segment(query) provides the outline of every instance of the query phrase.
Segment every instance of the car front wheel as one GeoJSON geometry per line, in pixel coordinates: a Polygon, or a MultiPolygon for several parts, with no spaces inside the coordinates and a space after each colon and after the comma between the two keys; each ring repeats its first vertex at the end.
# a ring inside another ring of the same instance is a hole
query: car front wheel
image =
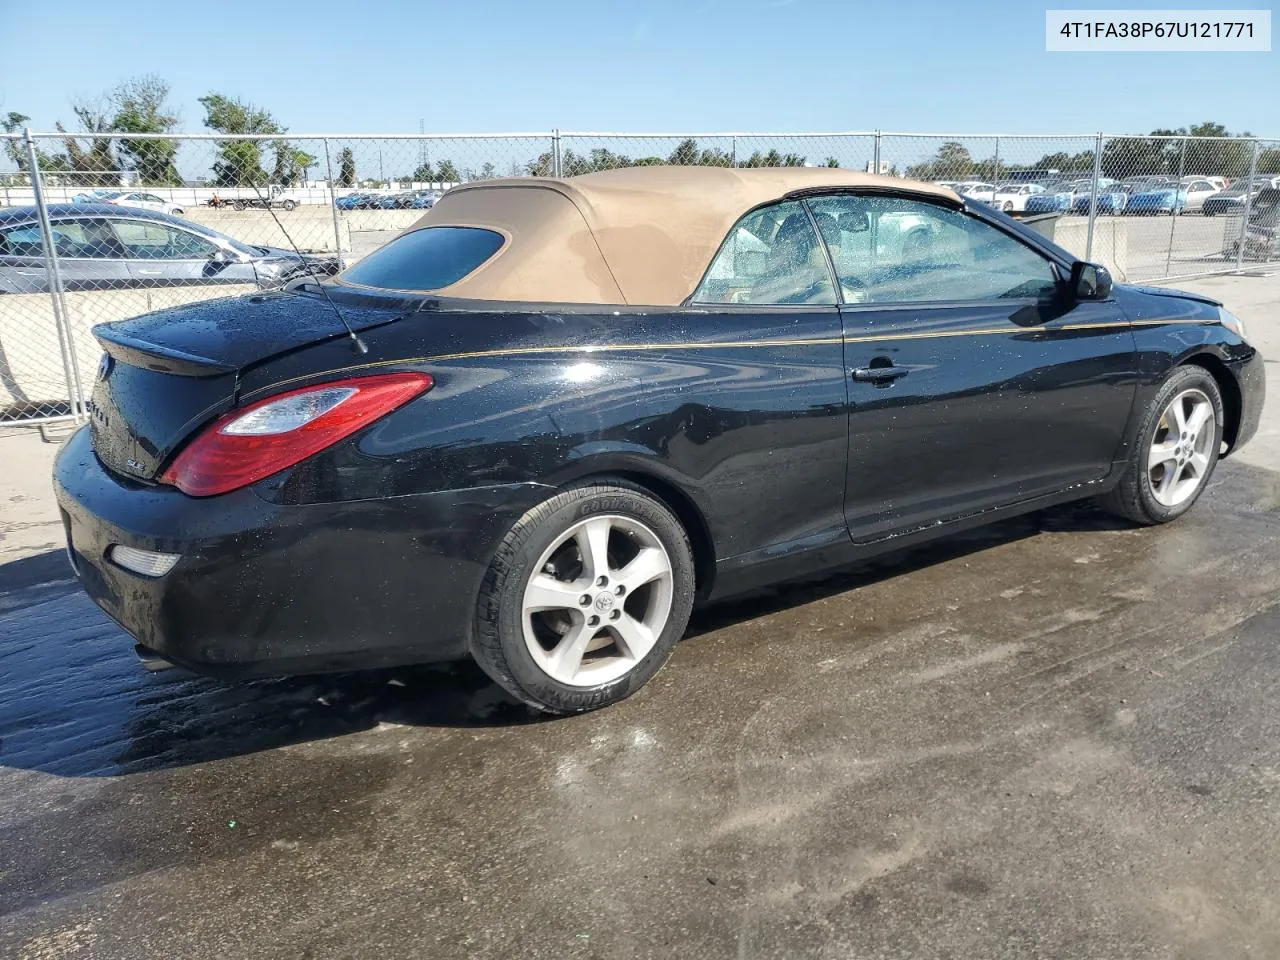
{"type": "Polygon", "coordinates": [[[692,550],[685,530],[667,507],[640,489],[620,481],[597,481],[566,490],[529,511],[516,523],[500,545],[481,588],[471,651],[482,668],[511,695],[538,709],[559,715],[580,712],[612,704],[634,693],[658,672],[683,634],[691,612],[695,589],[692,550]]]}
{"type": "Polygon", "coordinates": [[[1168,376],[1148,408],[1120,483],[1100,500],[1105,508],[1137,523],[1148,525],[1168,522],[1186,513],[1202,494],[1218,461],[1224,426],[1224,406],[1217,383],[1205,369],[1195,365],[1178,367],[1168,376]]]}

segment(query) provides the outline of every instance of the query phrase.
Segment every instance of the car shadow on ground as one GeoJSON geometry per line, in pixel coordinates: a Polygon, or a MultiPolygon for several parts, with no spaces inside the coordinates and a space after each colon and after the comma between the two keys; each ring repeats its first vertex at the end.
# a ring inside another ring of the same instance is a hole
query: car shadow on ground
{"type": "MultiPolygon", "coordinates": [[[[175,669],[150,675],[138,665],[130,639],[84,596],[70,576],[63,552],[53,551],[0,566],[0,766],[67,776],[110,776],[189,765],[343,735],[387,724],[448,727],[511,726],[545,721],[545,717],[510,698],[472,662],[321,676],[230,682],[195,677],[175,669]]],[[[831,574],[780,586],[697,611],[685,640],[740,622],[858,588],[891,577],[1047,531],[1093,531],[1123,529],[1126,525],[1085,505],[1069,505],[992,525],[831,574]]]]}

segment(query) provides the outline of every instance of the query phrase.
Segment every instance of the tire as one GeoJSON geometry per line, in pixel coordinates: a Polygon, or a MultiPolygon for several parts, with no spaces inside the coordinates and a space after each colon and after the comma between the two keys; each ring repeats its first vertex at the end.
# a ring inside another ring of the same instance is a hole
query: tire
{"type": "Polygon", "coordinates": [[[281,207],[286,211],[293,211],[297,206],[296,202],[290,199],[282,202],[281,207]]]}
{"type": "Polygon", "coordinates": [[[1005,201],[1001,208],[1003,212],[1009,213],[1013,211],[1014,206],[1013,202],[1009,201],[1005,201]]]}
{"type": "Polygon", "coordinates": [[[1222,397],[1216,381],[1206,370],[1197,365],[1176,367],[1163,383],[1143,415],[1127,466],[1117,486],[1098,500],[1104,509],[1141,525],[1168,523],[1186,513],[1206,489],[1218,461],[1225,421],[1222,397]],[[1177,398],[1184,418],[1190,420],[1196,416],[1201,401],[1211,413],[1212,423],[1204,422],[1197,431],[1192,423],[1180,436],[1177,427],[1177,414],[1172,404],[1177,398]],[[1167,460],[1159,459],[1166,450],[1170,453],[1167,460]]]}
{"type": "Polygon", "coordinates": [[[620,480],[598,480],[567,489],[529,511],[517,521],[499,546],[479,591],[471,650],[480,667],[510,694],[536,709],[553,714],[572,714],[606,706],[632,695],[658,672],[684,633],[692,609],[695,585],[692,551],[686,531],[668,508],[639,488],[620,480]],[[630,585],[621,578],[632,560],[642,560],[629,576],[630,585]]]}
{"type": "Polygon", "coordinates": [[[232,202],[233,210],[240,211],[244,211],[248,205],[242,200],[237,200],[232,202]]]}
{"type": "Polygon", "coordinates": [[[169,211],[171,215],[176,215],[180,216],[184,214],[184,209],[180,207],[175,207],[169,211]]]}

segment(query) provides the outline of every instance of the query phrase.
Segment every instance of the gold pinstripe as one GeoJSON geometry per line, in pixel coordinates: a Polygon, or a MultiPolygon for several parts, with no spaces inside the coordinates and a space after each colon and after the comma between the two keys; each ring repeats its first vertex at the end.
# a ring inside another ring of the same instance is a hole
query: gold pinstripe
{"type": "MultiPolygon", "coordinates": [[[[851,337],[780,339],[745,341],[721,341],[608,345],[517,347],[378,361],[355,365],[327,372],[342,374],[397,365],[447,362],[455,360],[535,355],[586,354],[611,352],[643,352],[667,350],[730,349],[869,343],[899,340],[933,339],[950,337],[1007,335],[1021,333],[1117,329],[1139,326],[1180,325],[1212,325],[1218,321],[1140,320],[1085,324],[1067,324],[1034,328],[1006,327],[931,331],[915,333],[903,332],[851,337]]],[[[314,379],[316,373],[277,382],[248,396],[304,380],[314,379]]]]}

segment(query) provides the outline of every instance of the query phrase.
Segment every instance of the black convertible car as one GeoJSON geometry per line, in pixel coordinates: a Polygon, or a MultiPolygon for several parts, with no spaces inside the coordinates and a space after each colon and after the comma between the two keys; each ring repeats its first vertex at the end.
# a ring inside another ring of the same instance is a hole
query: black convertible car
{"type": "Polygon", "coordinates": [[[525,702],[551,712],[581,711],[625,698],[656,673],[682,635],[693,605],[1052,504],[1090,496],[1138,524],[1171,521],[1196,502],[1219,459],[1254,435],[1263,402],[1262,361],[1234,317],[1203,296],[1125,286],[1004,215],[936,186],[835,170],[638,167],[563,179],[490,180],[453,188],[414,227],[328,283],[186,306],[95,329],[106,352],[92,396],[91,422],[63,447],[54,470],[71,560],[87,592],[136,639],[145,657],[220,676],[304,672],[472,657],[500,684],[525,702]]]}

